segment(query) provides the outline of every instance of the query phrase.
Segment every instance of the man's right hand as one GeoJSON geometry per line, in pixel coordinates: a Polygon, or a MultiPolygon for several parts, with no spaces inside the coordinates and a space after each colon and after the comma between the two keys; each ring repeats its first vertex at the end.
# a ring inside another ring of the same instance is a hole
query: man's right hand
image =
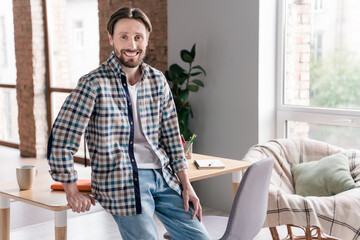
{"type": "Polygon", "coordinates": [[[72,183],[63,183],[63,186],[66,193],[66,196],[68,203],[72,209],[73,212],[77,212],[78,213],[88,211],[90,210],[91,204],[95,206],[95,198],[87,194],[84,194],[80,193],[77,187],[76,182],[72,183]]]}

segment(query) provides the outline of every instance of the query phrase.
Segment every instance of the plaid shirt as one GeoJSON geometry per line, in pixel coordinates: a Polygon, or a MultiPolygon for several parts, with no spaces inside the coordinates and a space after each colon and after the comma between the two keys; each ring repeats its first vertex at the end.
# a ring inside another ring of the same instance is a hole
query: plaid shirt
{"type": "MultiPolygon", "coordinates": [[[[141,198],[139,189],[138,170],[133,148],[134,134],[132,107],[125,74],[113,53],[111,53],[109,59],[100,65],[97,69],[82,77],[75,88],[65,101],[54,123],[48,142],[48,152],[47,156],[50,167],[50,174],[55,181],[68,183],[77,181],[77,173],[74,169],[73,156],[79,148],[81,136],[84,131],[90,155],[92,171],[91,175],[92,185],[92,191],[95,197],[108,212],[118,215],[132,215],[141,213],[141,198]]],[[[138,105],[142,128],[147,140],[161,162],[163,175],[169,186],[181,195],[181,187],[175,173],[187,168],[187,162],[185,158],[181,141],[175,106],[169,86],[163,74],[159,71],[142,62],[140,66],[142,70],[142,76],[139,83],[138,98],[138,105]]]]}

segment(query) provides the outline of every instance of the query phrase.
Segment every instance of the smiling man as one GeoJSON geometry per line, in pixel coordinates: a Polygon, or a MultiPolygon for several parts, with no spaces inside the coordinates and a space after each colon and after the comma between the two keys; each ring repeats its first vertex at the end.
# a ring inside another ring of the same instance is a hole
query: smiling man
{"type": "Polygon", "coordinates": [[[159,71],[143,62],[152,28],[149,18],[138,8],[121,8],[111,16],[107,26],[109,41],[114,50],[106,61],[93,71],[83,76],[75,88],[65,101],[54,123],[48,143],[48,159],[52,178],[63,183],[68,202],[74,212],[88,211],[96,199],[113,217],[117,224],[123,239],[158,239],[158,233],[153,218],[154,212],[165,226],[172,239],[210,239],[201,221],[202,215],[201,205],[189,181],[187,174],[187,165],[180,136],[175,106],[169,86],[163,74],[159,71]],[[79,193],[76,185],[77,174],[74,168],[73,156],[79,148],[81,136],[84,132],[91,157],[92,179],[92,192],[94,196],[79,193]]]}

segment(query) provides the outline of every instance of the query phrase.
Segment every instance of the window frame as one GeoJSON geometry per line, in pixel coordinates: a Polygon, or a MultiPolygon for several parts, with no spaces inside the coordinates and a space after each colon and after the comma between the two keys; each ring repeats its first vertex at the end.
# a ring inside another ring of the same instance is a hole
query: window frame
{"type": "MultiPolygon", "coordinates": [[[[48,0],[44,0],[44,14],[45,22],[44,20],[45,25],[45,29],[46,51],[46,56],[47,60],[46,67],[47,68],[46,75],[47,73],[46,82],[46,86],[47,90],[46,93],[46,97],[48,104],[47,103],[48,120],[48,124],[49,134],[51,133],[53,122],[52,98],[52,94],[55,93],[66,93],[70,94],[73,90],[73,88],[66,88],[52,87],[51,82],[51,59],[49,31],[48,26],[49,25],[47,7],[47,1],[50,1],[48,0]]],[[[85,166],[90,164],[90,160],[87,156],[86,152],[84,152],[84,157],[80,156],[73,156],[75,162],[79,163],[83,163],[86,165],[85,166]]],[[[82,144],[84,143],[79,143],[82,144]]],[[[87,148],[86,146],[85,149],[87,148]]]]}
{"type": "Polygon", "coordinates": [[[288,138],[287,134],[286,125],[287,121],[299,121],[333,126],[356,127],[360,127],[360,110],[351,109],[311,107],[290,105],[284,105],[284,95],[285,71],[285,41],[286,19],[286,0],[280,0],[278,6],[277,13],[277,33],[276,76],[276,120],[276,138],[288,138]]]}
{"type": "MultiPolygon", "coordinates": [[[[18,148],[21,146],[19,145],[21,144],[12,142],[0,140],[0,145],[14,148],[18,148]]],[[[0,88],[3,89],[15,89],[16,91],[16,85],[14,84],[0,84],[0,88]]]]}
{"type": "MultiPolygon", "coordinates": [[[[0,140],[0,145],[3,146],[15,148],[19,148],[21,144],[17,143],[3,140],[0,140]]],[[[16,92],[16,83],[14,84],[4,83],[0,83],[0,89],[14,89],[16,92]]],[[[8,66],[9,62],[8,61],[7,48],[6,44],[6,40],[5,40],[5,44],[3,51],[4,49],[5,56],[1,56],[4,57],[4,63],[1,63],[3,67],[4,66],[8,66]]],[[[3,32],[3,33],[0,34],[4,34],[5,39],[6,39],[6,20],[5,17],[1,16],[2,22],[4,24],[4,28],[2,28],[3,32]]],[[[1,44],[3,44],[3,42],[0,43],[1,44]]]]}

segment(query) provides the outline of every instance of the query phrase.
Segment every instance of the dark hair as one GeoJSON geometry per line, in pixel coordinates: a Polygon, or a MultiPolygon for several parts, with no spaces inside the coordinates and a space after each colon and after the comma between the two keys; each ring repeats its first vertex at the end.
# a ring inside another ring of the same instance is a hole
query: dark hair
{"type": "Polygon", "coordinates": [[[131,8],[125,7],[119,9],[111,15],[107,25],[107,30],[112,37],[114,29],[114,25],[121,19],[133,19],[140,20],[145,26],[149,33],[152,31],[152,27],[151,23],[149,19],[143,11],[138,8],[131,8]]]}

